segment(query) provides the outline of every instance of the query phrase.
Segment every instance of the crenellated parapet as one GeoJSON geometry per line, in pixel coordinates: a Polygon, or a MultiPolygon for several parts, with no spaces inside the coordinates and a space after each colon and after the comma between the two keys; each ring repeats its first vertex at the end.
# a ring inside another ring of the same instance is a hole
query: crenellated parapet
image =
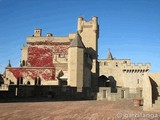
{"type": "Polygon", "coordinates": [[[145,64],[140,63],[136,64],[133,63],[129,64],[123,64],[123,72],[130,73],[140,73],[149,72],[150,70],[150,64],[149,63],[145,64]]]}
{"type": "Polygon", "coordinates": [[[92,53],[92,57],[93,59],[97,59],[98,53],[98,43],[99,31],[98,18],[96,17],[92,17],[92,19],[88,21],[83,18],[84,17],[79,17],[78,20],[77,32],[79,33],[82,39],[82,41],[87,49],[88,49],[88,52],[89,50],[91,55],[92,53]]]}
{"type": "MultiPolygon", "coordinates": [[[[58,44],[56,43],[60,44],[58,43],[66,44],[70,44],[70,39],[69,37],[71,36],[53,36],[53,34],[51,33],[47,33],[46,36],[42,36],[42,29],[35,29],[34,31],[34,35],[32,36],[27,37],[26,40],[27,44],[34,45],[47,45],[58,44]]],[[[75,34],[71,35],[74,36],[75,36],[75,34]]]]}
{"type": "Polygon", "coordinates": [[[52,36],[42,36],[40,37],[27,37],[27,41],[26,39],[27,43],[27,44],[34,45],[34,44],[37,45],[44,45],[42,44],[46,45],[44,44],[48,45],[57,44],[57,43],[60,44],[60,43],[65,44],[70,44],[70,42],[69,37],[65,36],[67,37],[52,36]]]}
{"type": "Polygon", "coordinates": [[[92,28],[92,30],[96,32],[98,29],[98,18],[96,17],[92,17],[92,20],[88,21],[84,20],[84,18],[83,17],[79,17],[78,20],[78,31],[80,34],[83,30],[83,28],[92,28]]]}

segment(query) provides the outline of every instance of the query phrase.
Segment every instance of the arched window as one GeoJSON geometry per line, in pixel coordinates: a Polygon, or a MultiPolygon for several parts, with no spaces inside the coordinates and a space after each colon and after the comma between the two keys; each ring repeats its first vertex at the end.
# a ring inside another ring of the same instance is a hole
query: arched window
{"type": "Polygon", "coordinates": [[[17,85],[23,84],[23,77],[19,77],[21,78],[17,78],[17,85]]]}
{"type": "Polygon", "coordinates": [[[22,61],[22,66],[25,66],[25,60],[22,61]]]}
{"type": "Polygon", "coordinates": [[[20,84],[23,84],[23,78],[21,76],[20,80],[20,84]]]}
{"type": "Polygon", "coordinates": [[[21,84],[20,83],[20,78],[17,78],[17,85],[21,84]]]}
{"type": "Polygon", "coordinates": [[[36,77],[35,80],[35,85],[41,85],[41,81],[40,77],[36,77]]]}
{"type": "Polygon", "coordinates": [[[41,80],[39,76],[38,79],[38,85],[41,85],[41,80]]]}
{"type": "Polygon", "coordinates": [[[27,85],[30,85],[30,81],[29,82],[28,80],[27,85]]]}

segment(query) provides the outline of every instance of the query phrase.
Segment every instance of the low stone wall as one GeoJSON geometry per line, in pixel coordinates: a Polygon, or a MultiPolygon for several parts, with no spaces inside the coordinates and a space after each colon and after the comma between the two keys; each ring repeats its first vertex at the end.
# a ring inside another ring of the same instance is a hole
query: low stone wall
{"type": "Polygon", "coordinates": [[[111,100],[126,99],[131,99],[138,98],[142,98],[142,88],[137,88],[137,93],[133,94],[132,92],[132,95],[129,91],[129,88],[117,88],[117,92],[113,93],[111,91],[111,87],[99,87],[99,92],[97,94],[97,100],[111,100]]]}
{"type": "Polygon", "coordinates": [[[56,86],[46,85],[42,86],[28,85],[18,85],[20,86],[14,85],[9,85],[9,89],[5,93],[0,92],[0,96],[5,97],[19,97],[23,98],[32,97],[45,97],[52,98],[58,100],[67,100],[84,99],[92,99],[91,89],[86,87],[83,88],[83,92],[77,92],[77,88],[76,87],[64,86],[56,86]]]}

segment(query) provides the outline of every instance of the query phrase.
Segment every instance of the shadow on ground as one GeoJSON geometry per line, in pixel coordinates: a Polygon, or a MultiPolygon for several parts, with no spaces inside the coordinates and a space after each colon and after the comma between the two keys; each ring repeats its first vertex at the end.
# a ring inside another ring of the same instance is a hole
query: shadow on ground
{"type": "Polygon", "coordinates": [[[0,103],[7,103],[22,102],[52,102],[67,101],[79,101],[90,100],[88,99],[63,99],[53,98],[37,97],[27,98],[29,97],[25,98],[16,97],[12,98],[0,98],[0,103]]]}

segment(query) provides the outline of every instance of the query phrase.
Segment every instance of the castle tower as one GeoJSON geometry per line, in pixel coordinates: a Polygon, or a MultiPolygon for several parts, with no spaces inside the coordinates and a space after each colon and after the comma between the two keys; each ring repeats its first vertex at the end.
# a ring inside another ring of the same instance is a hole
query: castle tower
{"type": "Polygon", "coordinates": [[[68,51],[68,83],[70,86],[77,87],[77,92],[82,92],[83,83],[84,77],[84,49],[85,47],[82,41],[81,42],[81,38],[79,34],[77,33],[75,37],[71,43],[69,48],[68,51]]]}
{"type": "Polygon", "coordinates": [[[86,51],[91,55],[92,61],[92,68],[91,70],[93,74],[92,73],[91,84],[92,88],[95,88],[96,90],[97,84],[97,80],[99,75],[98,68],[97,57],[98,59],[98,43],[99,31],[98,18],[96,17],[92,17],[92,20],[88,21],[86,21],[82,18],[84,17],[79,17],[78,20],[78,31],[81,37],[82,37],[82,41],[84,44],[86,48],[86,51]]]}
{"type": "Polygon", "coordinates": [[[78,31],[80,35],[82,38],[82,42],[84,43],[85,47],[89,49],[92,54],[93,59],[97,59],[98,53],[98,43],[99,31],[98,18],[96,17],[92,17],[92,20],[88,21],[86,21],[81,17],[79,17],[78,20],[78,31]]]}

